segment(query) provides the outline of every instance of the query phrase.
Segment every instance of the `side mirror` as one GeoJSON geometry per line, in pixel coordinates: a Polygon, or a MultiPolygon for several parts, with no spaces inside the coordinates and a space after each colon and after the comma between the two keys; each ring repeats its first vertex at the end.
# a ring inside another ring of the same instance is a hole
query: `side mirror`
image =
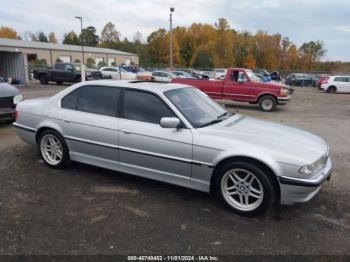
{"type": "Polygon", "coordinates": [[[160,126],[163,128],[176,128],[178,127],[180,123],[180,119],[176,117],[165,117],[161,118],[160,122],[160,126]]]}

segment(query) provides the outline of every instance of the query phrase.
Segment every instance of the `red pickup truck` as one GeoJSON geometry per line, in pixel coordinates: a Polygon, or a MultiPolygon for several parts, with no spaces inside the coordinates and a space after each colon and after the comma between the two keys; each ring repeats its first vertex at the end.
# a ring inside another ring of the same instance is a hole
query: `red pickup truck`
{"type": "Polygon", "coordinates": [[[261,82],[259,78],[249,69],[237,68],[232,68],[227,70],[224,80],[207,80],[193,79],[173,78],[171,82],[186,84],[196,87],[214,99],[225,99],[243,102],[247,102],[258,105],[260,110],[267,112],[274,111],[277,105],[284,105],[291,101],[287,87],[279,83],[273,82],[261,82]]]}

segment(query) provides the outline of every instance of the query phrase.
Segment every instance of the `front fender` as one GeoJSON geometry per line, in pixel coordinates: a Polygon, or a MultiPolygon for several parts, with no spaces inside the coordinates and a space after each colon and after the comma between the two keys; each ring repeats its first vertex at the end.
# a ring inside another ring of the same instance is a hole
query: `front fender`
{"type": "Polygon", "coordinates": [[[259,149],[255,147],[244,146],[244,148],[227,150],[221,152],[215,157],[214,161],[214,165],[216,166],[221,162],[227,159],[237,157],[243,157],[248,158],[262,162],[272,170],[276,176],[280,176],[282,174],[282,170],[281,167],[277,161],[270,155],[264,151],[259,149]]]}

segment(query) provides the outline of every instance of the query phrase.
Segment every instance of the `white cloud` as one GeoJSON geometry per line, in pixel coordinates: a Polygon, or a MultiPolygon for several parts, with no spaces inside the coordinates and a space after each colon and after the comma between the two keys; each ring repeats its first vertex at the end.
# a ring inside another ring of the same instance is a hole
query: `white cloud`
{"type": "Polygon", "coordinates": [[[169,6],[175,6],[174,21],[174,26],[189,26],[192,22],[213,23],[222,16],[228,20],[233,29],[255,31],[259,29],[265,30],[271,33],[280,33],[298,44],[312,40],[320,40],[324,42],[328,51],[328,58],[350,60],[350,56],[344,46],[350,46],[348,18],[348,10],[350,10],[350,2],[346,0],[263,0],[139,0],[106,0],[102,1],[96,0],[18,0],[4,2],[0,11],[0,26],[9,26],[22,33],[28,30],[35,32],[41,30],[47,33],[54,31],[59,39],[62,39],[64,33],[73,30],[79,33],[80,25],[74,16],[83,16],[85,26],[90,25],[95,26],[99,33],[108,21],[113,22],[124,37],[132,38],[136,31],[141,31],[144,40],[152,31],[162,27],[169,28],[169,6]]]}

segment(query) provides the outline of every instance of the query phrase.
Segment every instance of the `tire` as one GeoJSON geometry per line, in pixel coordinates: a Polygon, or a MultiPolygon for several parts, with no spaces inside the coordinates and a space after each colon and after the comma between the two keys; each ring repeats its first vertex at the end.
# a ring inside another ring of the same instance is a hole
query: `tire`
{"type": "Polygon", "coordinates": [[[63,83],[63,81],[56,81],[57,85],[62,85],[63,83]]]}
{"type": "Polygon", "coordinates": [[[265,95],[261,97],[260,97],[258,101],[258,105],[260,110],[264,112],[270,112],[275,110],[276,108],[277,103],[276,98],[270,95],[265,95]]]}
{"type": "Polygon", "coordinates": [[[44,76],[43,74],[39,76],[39,78],[40,84],[45,85],[49,84],[48,83],[48,81],[45,75],[44,76]]]}
{"type": "Polygon", "coordinates": [[[270,208],[275,201],[276,197],[276,189],[268,174],[260,168],[248,162],[238,161],[234,162],[228,163],[221,167],[216,176],[214,188],[220,199],[236,214],[249,217],[256,216],[264,213],[268,209],[270,208]],[[226,189],[231,187],[231,190],[226,189]]]}
{"type": "Polygon", "coordinates": [[[327,93],[333,93],[333,94],[337,92],[337,88],[335,86],[331,86],[327,88],[327,93]]]}
{"type": "Polygon", "coordinates": [[[62,168],[66,167],[70,163],[69,152],[68,148],[62,136],[57,132],[53,130],[46,130],[40,134],[38,141],[38,147],[41,157],[46,165],[52,168],[62,168]],[[56,155],[47,151],[49,147],[52,150],[52,146],[54,144],[56,155]]]}

